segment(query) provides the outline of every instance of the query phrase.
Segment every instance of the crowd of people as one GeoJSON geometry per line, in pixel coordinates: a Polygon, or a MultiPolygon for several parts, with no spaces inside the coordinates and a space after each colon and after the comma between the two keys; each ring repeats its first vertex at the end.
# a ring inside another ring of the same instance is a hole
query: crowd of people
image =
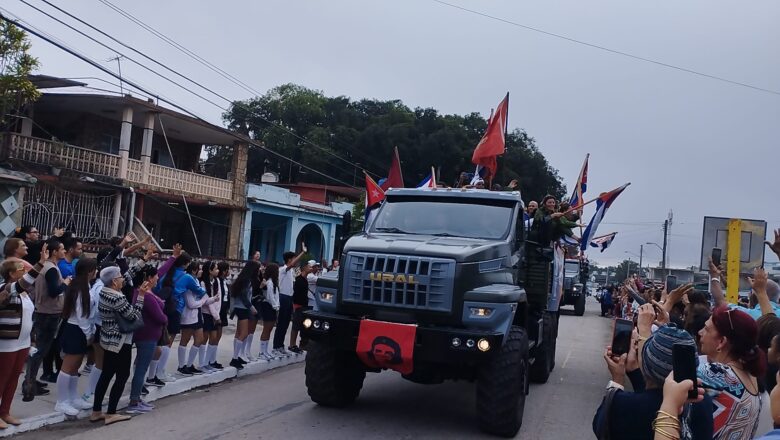
{"type": "MultiPolygon", "coordinates": [[[[693,439],[744,440],[756,438],[763,401],[768,391],[772,418],[776,429],[760,438],[780,438],[780,372],[780,321],[775,310],[780,309],[780,286],[769,278],[763,268],[756,268],[749,279],[751,292],[746,305],[729,304],[724,294],[725,284],[721,267],[709,261],[710,283],[708,291],[697,291],[690,283],[670,290],[644,284],[634,275],[620,285],[607,288],[600,295],[602,315],[633,321],[634,327],[628,352],[618,355],[607,346],[604,356],[611,379],[607,386],[606,393],[593,419],[593,430],[598,439],[693,439]],[[679,344],[695,351],[697,385],[692,380],[675,381],[673,370],[675,348],[679,344]],[[626,377],[630,383],[632,391],[625,390],[626,377]],[[698,389],[695,397],[689,396],[689,391],[698,389]]],[[[774,241],[766,243],[780,258],[780,229],[774,241]]]]}
{"type": "Polygon", "coordinates": [[[155,409],[142,399],[150,387],[159,387],[183,377],[211,373],[224,369],[217,355],[218,345],[230,320],[237,321],[230,366],[239,370],[251,362],[268,362],[303,352],[307,341],[298,339],[304,310],[315,307],[314,294],[317,278],[328,270],[338,270],[337,259],[330,264],[302,260],[307,251],[304,243],[299,253],[285,252],[282,263],[263,264],[257,251],[235,277],[226,261],[197,261],[176,244],[170,257],[161,262],[149,238],[139,241],[132,234],[115,238],[93,258],[83,254],[82,241],[62,229],[56,229],[45,241],[36,227],[26,225],[4,243],[4,258],[0,267],[0,430],[22,422],[10,413],[20,374],[24,372],[22,400],[29,403],[37,396],[49,394],[49,383],[56,384],[56,411],[73,418],[81,411],[91,409],[90,421],[112,424],[155,409]],[[130,377],[130,403],[123,415],[116,412],[118,404],[130,377]],[[165,370],[175,341],[178,367],[175,373],[165,370]],[[262,325],[259,347],[252,347],[259,321],[262,325]],[[291,337],[286,345],[285,338],[292,322],[291,337]],[[80,376],[85,379],[80,392],[80,376]]]}

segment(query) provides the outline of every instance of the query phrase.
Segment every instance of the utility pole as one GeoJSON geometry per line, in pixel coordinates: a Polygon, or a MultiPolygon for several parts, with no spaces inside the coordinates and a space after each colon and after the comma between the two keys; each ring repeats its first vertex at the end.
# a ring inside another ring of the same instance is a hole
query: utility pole
{"type": "Polygon", "coordinates": [[[640,245],[640,255],[639,268],[638,273],[639,271],[639,277],[641,278],[643,274],[642,272],[643,258],[643,246],[645,245],[640,245]]]}
{"type": "Polygon", "coordinates": [[[666,270],[666,266],[667,244],[667,238],[669,225],[669,221],[668,219],[664,221],[663,233],[664,232],[663,238],[662,261],[662,269],[666,270]]]}

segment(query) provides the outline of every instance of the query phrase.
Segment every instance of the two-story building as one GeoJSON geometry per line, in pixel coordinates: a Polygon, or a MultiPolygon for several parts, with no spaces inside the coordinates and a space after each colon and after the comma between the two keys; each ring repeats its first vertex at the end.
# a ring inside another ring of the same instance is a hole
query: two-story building
{"type": "MultiPolygon", "coordinates": [[[[0,145],[0,160],[17,170],[34,176],[38,183],[26,190],[22,208],[22,224],[30,224],[45,232],[57,227],[66,227],[87,242],[96,242],[131,231],[151,234],[163,250],[181,242],[186,250],[196,255],[239,258],[246,207],[245,191],[248,139],[200,119],[159,105],[152,101],[127,95],[62,92],[44,92],[11,131],[2,134],[0,145]],[[202,169],[204,147],[215,146],[232,150],[232,164],[222,176],[216,171],[202,169]]],[[[84,85],[65,80],[51,79],[48,87],[63,87],[84,85]]]]}

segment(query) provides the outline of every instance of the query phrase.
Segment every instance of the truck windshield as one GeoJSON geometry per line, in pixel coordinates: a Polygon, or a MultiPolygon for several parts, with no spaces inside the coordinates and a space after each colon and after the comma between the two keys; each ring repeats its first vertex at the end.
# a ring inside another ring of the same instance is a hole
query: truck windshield
{"type": "Polygon", "coordinates": [[[502,239],[508,234],[512,221],[512,207],[507,205],[494,205],[436,201],[415,201],[408,199],[401,201],[386,202],[371,228],[371,232],[383,232],[425,235],[435,235],[498,240],[502,239]]]}
{"type": "Polygon", "coordinates": [[[580,270],[579,265],[577,262],[565,262],[564,268],[565,272],[566,275],[569,276],[578,275],[580,270]]]}

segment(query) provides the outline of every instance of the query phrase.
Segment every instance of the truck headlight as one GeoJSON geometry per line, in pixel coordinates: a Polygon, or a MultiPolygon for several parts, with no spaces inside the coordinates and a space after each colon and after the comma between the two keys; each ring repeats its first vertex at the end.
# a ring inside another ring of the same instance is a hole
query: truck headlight
{"type": "Polygon", "coordinates": [[[474,307],[470,307],[470,313],[472,317],[489,317],[493,314],[493,309],[491,308],[474,307]]]}
{"type": "Polygon", "coordinates": [[[332,302],[333,298],[334,298],[334,294],[331,292],[322,291],[320,294],[321,300],[325,302],[332,302]]]}
{"type": "Polygon", "coordinates": [[[309,328],[312,326],[312,320],[309,318],[305,318],[303,321],[303,326],[308,329],[309,328]]]}
{"type": "Polygon", "coordinates": [[[490,349],[490,344],[488,340],[483,338],[478,341],[477,346],[480,351],[485,352],[489,351],[490,349]]]}

